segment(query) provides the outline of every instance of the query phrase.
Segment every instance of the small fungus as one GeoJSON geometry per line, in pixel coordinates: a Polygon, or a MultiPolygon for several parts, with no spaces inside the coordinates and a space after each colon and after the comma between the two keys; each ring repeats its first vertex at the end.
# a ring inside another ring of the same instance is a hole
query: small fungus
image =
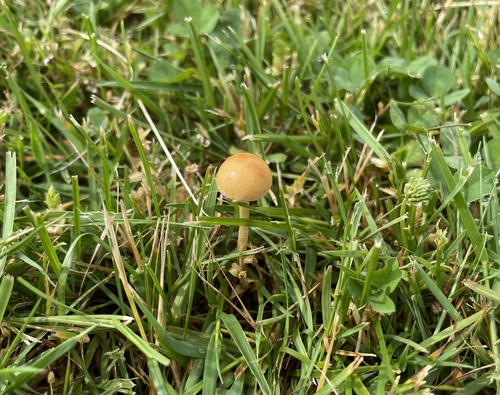
{"type": "MultiPolygon", "coordinates": [[[[249,153],[239,153],[229,157],[221,166],[217,174],[217,187],[222,194],[233,201],[246,204],[239,206],[239,217],[243,219],[249,219],[249,209],[247,205],[250,202],[255,201],[267,194],[272,184],[272,174],[270,169],[266,162],[257,155],[249,153]]],[[[243,269],[243,262],[242,255],[247,246],[248,238],[248,226],[240,226],[238,234],[237,249],[240,257],[238,266],[233,268],[231,272],[239,277],[243,277],[247,274],[243,269]]]]}

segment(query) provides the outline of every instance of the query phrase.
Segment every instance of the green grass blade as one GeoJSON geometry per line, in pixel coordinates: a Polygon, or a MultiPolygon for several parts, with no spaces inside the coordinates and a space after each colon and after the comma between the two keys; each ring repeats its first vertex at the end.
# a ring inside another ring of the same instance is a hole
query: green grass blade
{"type": "Polygon", "coordinates": [[[321,298],[321,306],[322,306],[321,310],[324,323],[329,323],[332,316],[332,292],[331,288],[332,278],[332,268],[330,265],[324,272],[323,276],[321,298]]]}
{"type": "Polygon", "coordinates": [[[189,29],[189,33],[194,53],[198,67],[198,70],[200,74],[200,78],[204,89],[204,93],[206,97],[207,103],[210,108],[215,108],[215,100],[209,74],[207,65],[205,61],[205,57],[203,53],[202,45],[191,18],[188,18],[186,21],[189,29]]]}
{"type": "Polygon", "coordinates": [[[81,214],[80,193],[80,189],[78,181],[78,176],[72,176],[71,180],[72,188],[73,209],[72,226],[72,239],[77,240],[75,248],[75,259],[80,262],[81,259],[81,242],[79,237],[81,233],[81,214]]]}
{"type": "Polygon", "coordinates": [[[500,305],[500,293],[483,285],[477,283],[471,280],[467,279],[463,281],[463,283],[466,287],[483,296],[495,303],[500,305]]]}
{"type": "Polygon", "coordinates": [[[8,305],[12,292],[14,285],[14,279],[11,275],[7,275],[2,278],[0,285],[0,323],[3,321],[4,315],[8,305]]]}
{"type": "MultiPolygon", "coordinates": [[[[251,136],[258,135],[262,134],[259,117],[257,111],[256,107],[250,93],[248,86],[244,84],[241,84],[241,89],[243,93],[244,101],[245,127],[246,136],[249,136],[249,143],[251,148],[247,151],[254,152],[255,150],[254,145],[255,145],[254,141],[251,136]]],[[[264,158],[264,152],[262,144],[263,143],[259,143],[259,147],[260,155],[264,158]]]]}
{"type": "Polygon", "coordinates": [[[28,291],[32,292],[37,295],[42,299],[52,303],[57,306],[63,310],[71,311],[76,314],[84,314],[76,309],[66,305],[60,302],[56,299],[46,294],[21,277],[18,277],[16,280],[19,284],[26,288],[28,291]]]}
{"type": "MultiPolygon", "coordinates": [[[[488,261],[488,256],[485,247],[485,242],[479,231],[468,205],[465,200],[464,196],[461,192],[457,192],[454,196],[454,202],[459,213],[465,229],[468,235],[476,253],[481,263],[486,264],[488,261]]],[[[431,141],[431,151],[434,159],[437,163],[440,171],[450,191],[455,189],[457,183],[447,164],[442,151],[435,141],[431,141]]]]}
{"type": "Polygon", "coordinates": [[[156,216],[160,217],[160,208],[158,198],[156,192],[151,170],[151,166],[148,160],[144,151],[143,144],[138,133],[134,123],[129,115],[128,122],[129,130],[131,134],[141,161],[142,165],[146,178],[146,182],[149,188],[150,192],[152,198],[156,216]]]}
{"type": "Polygon", "coordinates": [[[26,207],[24,211],[32,223],[35,227],[41,240],[43,248],[47,256],[48,261],[51,268],[56,275],[59,276],[61,271],[61,264],[57,255],[56,248],[53,243],[50,237],[49,233],[47,229],[47,225],[42,215],[33,213],[29,207],[26,207]]]}
{"type": "Polygon", "coordinates": [[[340,100],[336,100],[335,102],[338,113],[343,115],[349,124],[354,130],[363,142],[382,160],[388,165],[392,162],[389,154],[382,144],[376,139],[368,129],[352,112],[349,108],[344,102],[340,100]]]}
{"type": "MultiPolygon", "coordinates": [[[[17,184],[16,165],[16,157],[15,153],[8,152],[6,155],[4,192],[5,206],[3,213],[2,226],[2,239],[5,240],[9,238],[12,234],[14,226],[16,199],[17,184]]],[[[2,254],[3,255],[0,259],[0,277],[3,275],[5,268],[7,256],[2,254]]],[[[1,248],[0,254],[9,247],[5,246],[1,248]]]]}
{"type": "Polygon", "coordinates": [[[241,58],[241,62],[247,66],[251,70],[253,74],[261,83],[266,90],[272,85],[272,80],[265,71],[262,65],[256,57],[248,47],[248,46],[238,34],[238,33],[229,27],[229,31],[231,32],[232,36],[236,41],[238,45],[237,49],[240,53],[241,58]]]}
{"type": "Polygon", "coordinates": [[[485,311],[480,311],[468,317],[458,321],[451,326],[448,327],[421,342],[419,345],[424,348],[428,350],[433,345],[454,335],[459,332],[463,330],[469,329],[480,324],[484,320],[485,316],[485,311]]]}
{"type": "Polygon", "coordinates": [[[443,293],[437,285],[425,271],[419,263],[425,263],[430,264],[420,257],[416,257],[415,266],[419,275],[424,283],[429,289],[432,293],[436,299],[453,320],[456,320],[460,318],[460,315],[451,302],[443,293]]]}
{"type": "Polygon", "coordinates": [[[63,315],[68,314],[63,307],[66,299],[67,287],[68,276],[70,275],[70,270],[74,269],[74,262],[76,258],[77,252],[80,249],[81,239],[88,234],[84,233],[75,238],[69,248],[63,261],[60,274],[59,274],[58,278],[57,297],[60,304],[58,307],[58,314],[63,315]]]}
{"type": "Polygon", "coordinates": [[[140,337],[134,333],[131,329],[117,320],[113,320],[113,326],[119,331],[142,351],[147,358],[152,358],[162,365],[167,366],[170,364],[170,360],[166,357],[153,348],[140,337]]]}
{"type": "Polygon", "coordinates": [[[166,381],[165,382],[164,374],[161,370],[158,361],[150,357],[147,361],[149,372],[155,391],[156,395],[178,395],[177,391],[166,381]]]}
{"type": "MultiPolygon", "coordinates": [[[[66,354],[93,331],[98,325],[94,325],[82,331],[73,337],[65,341],[51,349],[41,354],[25,364],[25,367],[35,369],[33,370],[45,369],[61,357],[66,354]]],[[[10,393],[8,392],[19,388],[37,376],[31,371],[25,371],[25,372],[18,374],[13,381],[5,388],[4,393],[10,393]]]]}
{"type": "Polygon", "coordinates": [[[272,392],[256,357],[240,324],[234,316],[225,313],[221,313],[220,317],[231,336],[232,339],[240,351],[248,367],[256,379],[262,394],[267,395],[271,395],[272,392]]]}
{"type": "Polygon", "coordinates": [[[217,349],[217,345],[218,341],[217,338],[219,334],[216,330],[211,334],[210,338],[205,359],[203,378],[203,386],[202,395],[216,395],[216,386],[218,377],[219,365],[219,356],[220,354],[217,349]]]}

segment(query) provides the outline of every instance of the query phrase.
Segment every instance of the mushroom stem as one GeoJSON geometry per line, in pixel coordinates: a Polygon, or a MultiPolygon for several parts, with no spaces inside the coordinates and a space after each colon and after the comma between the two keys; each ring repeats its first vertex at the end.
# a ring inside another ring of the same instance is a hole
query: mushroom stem
{"type": "MultiPolygon", "coordinates": [[[[237,248],[239,256],[240,267],[243,267],[243,259],[242,255],[246,248],[247,247],[249,230],[248,226],[240,226],[238,233],[237,248]]],[[[242,219],[249,219],[249,209],[247,206],[243,206],[239,205],[239,217],[242,219]]]]}

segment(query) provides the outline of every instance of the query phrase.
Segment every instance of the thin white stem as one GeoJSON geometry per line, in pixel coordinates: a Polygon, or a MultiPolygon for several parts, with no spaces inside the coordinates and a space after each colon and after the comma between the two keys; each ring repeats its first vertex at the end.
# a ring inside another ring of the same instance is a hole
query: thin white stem
{"type": "Polygon", "coordinates": [[[199,204],[190,187],[187,183],[182,173],[175,162],[175,161],[158,130],[152,120],[146,108],[140,99],[138,100],[138,104],[142,111],[142,112],[156,137],[158,142],[162,148],[168,159],[172,167],[179,178],[184,187],[196,206],[199,204]]]}
{"type": "MultiPolygon", "coordinates": [[[[237,249],[239,254],[240,268],[244,267],[243,266],[243,260],[242,255],[244,251],[245,251],[247,247],[249,230],[248,226],[240,226],[239,228],[237,245],[237,249]]],[[[239,217],[242,219],[249,219],[249,208],[245,206],[239,206],[239,217]]]]}

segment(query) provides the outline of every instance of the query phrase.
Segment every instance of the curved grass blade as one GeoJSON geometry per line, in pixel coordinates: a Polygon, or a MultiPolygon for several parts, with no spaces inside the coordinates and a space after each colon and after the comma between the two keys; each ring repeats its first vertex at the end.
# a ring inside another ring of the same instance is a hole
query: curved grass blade
{"type": "Polygon", "coordinates": [[[257,358],[252,349],[239,322],[237,320],[234,315],[230,315],[223,312],[220,317],[242,355],[251,372],[252,372],[256,379],[263,395],[271,395],[272,392],[258,363],[257,358]]]}
{"type": "MultiPolygon", "coordinates": [[[[17,179],[16,174],[16,157],[15,153],[7,152],[6,156],[5,173],[5,182],[4,186],[5,190],[4,193],[5,205],[2,223],[3,230],[2,231],[2,239],[4,240],[11,236],[13,230],[15,213],[15,204],[17,187],[16,186],[17,179]]],[[[3,274],[8,256],[4,255],[0,260],[0,276],[3,274]]],[[[7,246],[3,246],[2,251],[8,248],[7,246]]]]}
{"type": "Polygon", "coordinates": [[[3,320],[3,318],[10,299],[14,284],[14,279],[11,275],[6,275],[2,280],[0,284],[0,324],[3,320]]]}
{"type": "Polygon", "coordinates": [[[164,374],[161,370],[159,366],[158,361],[154,359],[148,359],[147,363],[149,370],[150,375],[157,395],[176,395],[177,393],[170,385],[169,383],[164,380],[164,374]]]}
{"type": "Polygon", "coordinates": [[[16,376],[14,380],[6,387],[3,393],[8,393],[22,386],[37,375],[35,372],[41,369],[45,369],[54,362],[75,347],[79,342],[84,340],[88,334],[98,327],[98,325],[94,325],[84,330],[77,335],[67,340],[46,352],[43,353],[38,356],[24,365],[25,370],[16,376]]]}
{"type": "Polygon", "coordinates": [[[220,333],[218,329],[219,325],[217,327],[211,335],[208,346],[204,365],[203,386],[203,395],[215,395],[216,393],[217,378],[221,376],[220,371],[219,361],[220,349],[220,333]]]}
{"type": "Polygon", "coordinates": [[[128,327],[117,320],[113,320],[113,326],[120,332],[129,340],[142,351],[147,358],[151,358],[166,366],[170,365],[170,360],[150,346],[146,341],[137,335],[128,327]]]}

